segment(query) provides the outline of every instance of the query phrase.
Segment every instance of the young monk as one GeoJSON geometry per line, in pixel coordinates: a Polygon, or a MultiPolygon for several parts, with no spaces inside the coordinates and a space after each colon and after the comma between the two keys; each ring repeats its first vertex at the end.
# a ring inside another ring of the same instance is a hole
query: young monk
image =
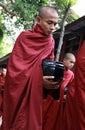
{"type": "MultiPolygon", "coordinates": [[[[58,21],[58,15],[56,11],[53,7],[47,6],[45,7],[41,7],[41,8],[37,17],[36,18],[36,22],[37,22],[33,29],[34,30],[23,31],[18,37],[15,44],[8,64],[7,71],[5,86],[4,97],[4,105],[3,122],[2,129],[5,130],[42,130],[42,96],[43,84],[44,80],[43,79],[42,65],[42,60],[45,59],[54,59],[54,41],[52,35],[52,33],[54,30],[58,21]]],[[[51,88],[56,86],[56,82],[52,82],[50,80],[48,84],[51,84],[51,88]]]]}
{"type": "MultiPolygon", "coordinates": [[[[76,60],[75,56],[71,53],[66,53],[63,59],[63,62],[65,67],[64,78],[61,85],[63,86],[65,93],[68,93],[65,91],[68,91],[69,84],[71,83],[74,78],[74,74],[72,70],[71,70],[74,66],[76,60]]],[[[64,99],[66,99],[66,94],[64,94],[64,99]]]]}
{"type": "Polygon", "coordinates": [[[61,125],[63,118],[63,114],[64,102],[62,102],[66,100],[66,93],[64,96],[64,91],[67,86],[68,86],[69,89],[69,85],[72,81],[74,77],[74,73],[71,70],[73,67],[76,60],[74,55],[71,53],[66,53],[63,60],[64,66],[65,66],[64,77],[63,81],[60,84],[60,86],[58,90],[61,90],[57,92],[61,93],[58,95],[55,90],[52,92],[52,96],[50,95],[48,95],[47,99],[44,101],[43,110],[44,115],[43,120],[43,130],[62,130],[62,125],[61,125]],[[60,97],[57,97],[58,96],[60,97]]]}

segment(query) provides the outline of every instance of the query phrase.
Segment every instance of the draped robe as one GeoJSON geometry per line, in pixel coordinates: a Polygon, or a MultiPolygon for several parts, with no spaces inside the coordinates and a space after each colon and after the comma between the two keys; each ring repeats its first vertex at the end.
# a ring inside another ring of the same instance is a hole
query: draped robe
{"type": "Polygon", "coordinates": [[[17,39],[15,44],[11,55],[8,63],[7,70],[6,80],[5,84],[4,99],[4,105],[3,122],[2,129],[5,130],[42,130],[42,98],[43,82],[42,65],[42,60],[46,58],[51,59],[55,58],[54,57],[54,41],[52,35],[48,36],[44,35],[44,33],[42,29],[39,25],[36,25],[34,29],[31,32],[30,30],[24,31],[21,33],[17,39]]]}
{"type": "MultiPolygon", "coordinates": [[[[68,88],[69,86],[72,81],[74,77],[74,74],[71,70],[67,69],[69,70],[65,70],[64,75],[64,79],[61,84],[60,88],[60,92],[59,96],[60,94],[59,100],[57,100],[50,94],[49,93],[47,97],[43,102],[43,130],[63,130],[63,125],[61,124],[63,124],[64,108],[64,101],[63,103],[64,91],[65,88],[68,84],[68,88]]],[[[58,91],[53,90],[55,91],[55,95],[57,94],[56,92],[58,91]]]]}
{"type": "Polygon", "coordinates": [[[64,76],[64,80],[62,81],[62,85],[64,88],[72,82],[74,78],[74,74],[71,70],[67,69],[66,71],[65,69],[64,76]]]}
{"type": "Polygon", "coordinates": [[[75,77],[72,83],[69,87],[69,91],[68,91],[66,104],[64,114],[64,122],[63,127],[64,125],[64,130],[85,130],[85,40],[84,40],[80,49],[77,55],[76,60],[75,69],[74,71],[75,77]]]}

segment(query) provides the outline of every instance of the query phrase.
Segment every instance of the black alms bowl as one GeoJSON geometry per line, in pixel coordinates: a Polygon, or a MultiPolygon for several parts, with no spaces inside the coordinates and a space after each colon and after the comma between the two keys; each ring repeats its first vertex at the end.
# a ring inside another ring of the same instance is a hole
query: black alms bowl
{"type": "Polygon", "coordinates": [[[58,62],[46,59],[42,61],[43,75],[44,76],[54,76],[54,81],[60,82],[63,78],[64,74],[64,72],[65,68],[63,63],[62,62],[58,62]]]}

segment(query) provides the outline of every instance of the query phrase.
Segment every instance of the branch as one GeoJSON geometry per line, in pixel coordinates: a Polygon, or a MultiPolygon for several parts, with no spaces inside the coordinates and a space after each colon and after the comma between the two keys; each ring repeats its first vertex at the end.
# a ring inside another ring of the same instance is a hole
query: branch
{"type": "Polygon", "coordinates": [[[5,11],[6,12],[12,15],[13,16],[17,16],[17,14],[16,13],[9,10],[5,5],[0,2],[0,5],[5,11]]]}
{"type": "Polygon", "coordinates": [[[14,4],[16,2],[13,0],[11,0],[11,4],[14,4]]]}
{"type": "Polygon", "coordinates": [[[62,21],[61,30],[59,42],[57,50],[56,57],[55,56],[56,61],[59,61],[61,50],[63,43],[63,39],[65,31],[65,22],[70,9],[71,5],[72,4],[69,4],[65,11],[64,17],[63,17],[62,21]]]}

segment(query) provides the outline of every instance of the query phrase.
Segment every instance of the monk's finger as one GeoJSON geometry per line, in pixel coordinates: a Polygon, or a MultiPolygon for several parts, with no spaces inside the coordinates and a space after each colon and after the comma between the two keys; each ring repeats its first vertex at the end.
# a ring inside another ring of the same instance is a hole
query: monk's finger
{"type": "Polygon", "coordinates": [[[44,79],[54,79],[54,76],[43,76],[44,79]]]}

